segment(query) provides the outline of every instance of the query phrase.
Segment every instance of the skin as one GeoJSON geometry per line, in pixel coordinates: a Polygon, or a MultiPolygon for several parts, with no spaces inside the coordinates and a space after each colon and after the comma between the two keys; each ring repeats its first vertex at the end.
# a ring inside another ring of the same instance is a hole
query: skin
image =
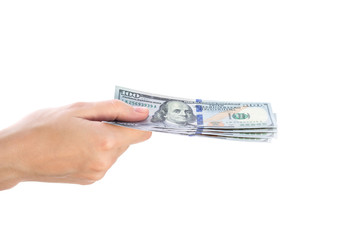
{"type": "Polygon", "coordinates": [[[191,114],[191,108],[187,105],[181,102],[170,102],[168,106],[168,112],[166,116],[166,119],[171,122],[179,124],[186,124],[191,114]]]}
{"type": "Polygon", "coordinates": [[[90,184],[100,180],[117,159],[129,146],[146,140],[151,137],[151,132],[143,131],[111,125],[101,122],[114,120],[125,121],[142,121],[148,116],[148,108],[135,108],[118,100],[100,102],[88,103],[77,103],[62,107],[36,111],[16,124],[0,131],[0,190],[9,189],[21,182],[26,181],[59,182],[63,183],[90,184]]]}

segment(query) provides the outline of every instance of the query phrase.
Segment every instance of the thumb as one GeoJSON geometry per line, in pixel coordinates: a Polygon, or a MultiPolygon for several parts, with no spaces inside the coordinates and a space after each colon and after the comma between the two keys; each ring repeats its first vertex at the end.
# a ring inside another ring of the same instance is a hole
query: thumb
{"type": "Polygon", "coordinates": [[[80,103],[74,104],[69,108],[74,108],[77,116],[88,120],[101,121],[141,121],[146,119],[150,111],[146,108],[138,107],[134,107],[119,100],[109,100],[107,101],[96,102],[88,103],[80,103]]]}

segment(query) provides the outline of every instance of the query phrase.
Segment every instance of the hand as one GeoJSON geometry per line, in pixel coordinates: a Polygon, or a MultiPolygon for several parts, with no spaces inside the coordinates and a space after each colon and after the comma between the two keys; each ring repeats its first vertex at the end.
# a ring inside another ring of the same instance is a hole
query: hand
{"type": "Polygon", "coordinates": [[[35,181],[90,184],[102,178],[117,159],[130,145],[146,140],[151,137],[151,132],[137,130],[113,125],[101,122],[102,120],[111,121],[115,120],[128,121],[142,121],[148,116],[148,108],[135,108],[118,100],[111,100],[102,102],[88,103],[77,103],[64,107],[42,110],[35,112],[16,124],[0,132],[0,190],[10,188],[22,181],[35,181]]]}

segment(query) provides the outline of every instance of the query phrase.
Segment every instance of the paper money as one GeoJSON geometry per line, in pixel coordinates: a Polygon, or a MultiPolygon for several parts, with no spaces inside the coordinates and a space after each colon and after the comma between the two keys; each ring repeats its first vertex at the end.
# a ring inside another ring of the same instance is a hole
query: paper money
{"type": "Polygon", "coordinates": [[[115,98],[133,106],[140,107],[145,107],[149,109],[149,116],[146,120],[139,122],[109,122],[109,123],[121,126],[144,130],[170,133],[193,136],[200,136],[231,140],[250,141],[268,141],[276,135],[277,129],[276,118],[272,110],[270,103],[256,102],[237,102],[215,101],[196,99],[187,99],[175,97],[164,96],[116,86],[115,89],[115,98]]]}

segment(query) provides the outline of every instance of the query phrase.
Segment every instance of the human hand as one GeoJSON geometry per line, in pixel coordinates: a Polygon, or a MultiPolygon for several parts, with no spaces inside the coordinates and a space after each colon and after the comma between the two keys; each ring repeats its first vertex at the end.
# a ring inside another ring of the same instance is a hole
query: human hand
{"type": "Polygon", "coordinates": [[[148,108],[135,108],[118,100],[111,100],[102,102],[86,103],[79,103],[57,108],[40,110],[33,113],[18,123],[0,132],[0,190],[10,188],[22,181],[34,181],[89,184],[101,179],[121,154],[132,144],[138,143],[150,138],[151,132],[137,130],[113,125],[101,122],[117,120],[122,121],[142,121],[148,116],[148,108]]]}

